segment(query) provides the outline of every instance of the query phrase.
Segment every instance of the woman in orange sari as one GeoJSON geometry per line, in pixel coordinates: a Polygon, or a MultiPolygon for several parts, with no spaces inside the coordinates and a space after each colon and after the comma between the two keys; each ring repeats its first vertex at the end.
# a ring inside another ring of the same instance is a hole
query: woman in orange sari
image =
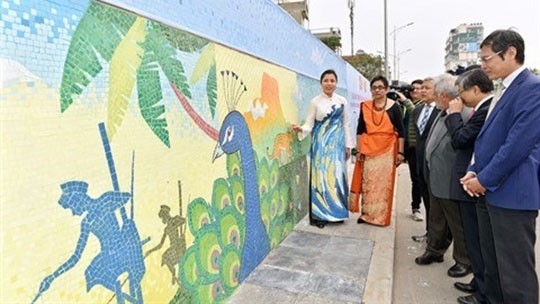
{"type": "Polygon", "coordinates": [[[389,86],[387,78],[378,75],[371,82],[372,100],[367,100],[361,103],[361,108],[359,117],[357,133],[358,137],[357,143],[358,152],[351,186],[350,205],[351,211],[361,213],[356,223],[370,223],[375,225],[386,226],[390,225],[396,167],[404,162],[404,128],[402,120],[402,114],[398,104],[394,100],[386,98],[389,86]],[[361,204],[358,203],[361,196],[361,204]]]}

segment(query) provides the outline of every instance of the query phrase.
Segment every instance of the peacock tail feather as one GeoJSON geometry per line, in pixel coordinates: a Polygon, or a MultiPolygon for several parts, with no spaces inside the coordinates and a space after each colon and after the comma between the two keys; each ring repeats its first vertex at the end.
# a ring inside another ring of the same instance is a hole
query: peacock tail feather
{"type": "Polygon", "coordinates": [[[232,206],[232,198],[229,183],[223,178],[219,178],[214,181],[212,197],[212,205],[214,214],[218,214],[222,210],[228,206],[232,206]]]}
{"type": "Polygon", "coordinates": [[[283,234],[285,238],[287,236],[293,231],[294,227],[294,221],[288,221],[284,224],[283,229],[283,234]]]}
{"type": "Polygon", "coordinates": [[[232,196],[233,204],[237,211],[243,216],[245,215],[245,203],[244,184],[241,177],[237,176],[232,176],[229,180],[231,184],[232,192],[232,196]]]}
{"type": "Polygon", "coordinates": [[[220,247],[217,227],[214,225],[206,225],[200,229],[195,238],[197,267],[199,270],[199,275],[204,285],[215,281],[219,278],[219,260],[222,250],[221,245],[220,247]]]}
{"type": "Polygon", "coordinates": [[[242,166],[240,158],[240,154],[237,152],[238,153],[227,154],[227,161],[226,159],[227,164],[227,168],[228,176],[231,177],[235,176],[240,177],[244,176],[243,175],[242,166]]]}
{"type": "Polygon", "coordinates": [[[291,213],[293,210],[293,206],[292,202],[289,197],[289,192],[290,190],[288,185],[286,184],[280,184],[278,189],[279,193],[279,201],[278,216],[284,216],[291,213]]]}
{"type": "Polygon", "coordinates": [[[219,236],[219,242],[222,249],[228,246],[232,246],[238,250],[242,249],[244,242],[245,223],[243,218],[239,214],[234,206],[229,206],[223,209],[217,220],[219,236]]]}
{"type": "Polygon", "coordinates": [[[279,212],[280,204],[280,197],[278,189],[271,188],[269,193],[267,194],[271,197],[270,200],[271,208],[270,210],[271,218],[274,219],[278,216],[279,212]]]}
{"type": "Polygon", "coordinates": [[[199,285],[196,292],[196,298],[195,303],[199,304],[218,303],[223,301],[226,297],[224,290],[222,286],[221,280],[217,280],[208,284],[199,285]]]}
{"type": "Polygon", "coordinates": [[[221,281],[226,294],[231,294],[234,290],[239,284],[239,275],[240,269],[241,259],[239,250],[235,247],[230,245],[224,248],[221,258],[221,281]]]}
{"type": "Polygon", "coordinates": [[[283,239],[283,221],[278,218],[271,222],[270,227],[270,237],[269,235],[271,248],[275,248],[280,244],[283,239]]]}
{"type": "Polygon", "coordinates": [[[197,260],[196,253],[197,255],[196,249],[197,250],[196,246],[193,246],[186,250],[186,251],[182,257],[179,264],[183,266],[179,268],[179,277],[182,284],[187,290],[194,290],[199,283],[200,282],[198,269],[196,260],[197,260]]]}
{"type": "Polygon", "coordinates": [[[257,167],[258,172],[259,192],[260,196],[262,197],[268,192],[270,187],[271,187],[270,176],[270,170],[268,162],[266,158],[262,158],[257,167]]]}
{"type": "Polygon", "coordinates": [[[271,219],[271,197],[267,195],[266,195],[262,197],[261,198],[260,211],[262,220],[267,232],[269,232],[271,219]]]}
{"type": "Polygon", "coordinates": [[[279,164],[277,160],[278,159],[274,159],[271,164],[270,169],[270,185],[273,189],[278,184],[279,178],[279,164]]]}
{"type": "Polygon", "coordinates": [[[211,212],[210,207],[206,201],[202,198],[197,198],[191,202],[188,206],[188,211],[187,209],[188,217],[188,222],[191,234],[195,236],[202,227],[209,224],[213,221],[213,217],[211,212]]]}

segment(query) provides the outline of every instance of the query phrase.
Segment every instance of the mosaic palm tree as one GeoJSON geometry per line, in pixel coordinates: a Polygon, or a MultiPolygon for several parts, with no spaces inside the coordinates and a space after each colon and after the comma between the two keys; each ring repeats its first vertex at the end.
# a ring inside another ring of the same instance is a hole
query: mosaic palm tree
{"type": "MultiPolygon", "coordinates": [[[[78,25],[71,40],[65,63],[60,91],[61,111],[66,111],[77,97],[81,95],[91,82],[104,68],[104,62],[109,64],[109,72],[107,132],[111,139],[123,121],[135,84],[137,88],[138,104],[143,118],[152,131],[166,146],[170,147],[168,124],[164,117],[165,107],[161,102],[163,98],[160,72],[165,76],[172,89],[196,124],[213,139],[217,139],[217,131],[200,118],[187,99],[192,97],[183,66],[177,55],[178,51],[193,52],[207,45],[208,41],[158,23],[100,3],[93,0],[78,25]]],[[[208,70],[207,82],[208,104],[213,117],[215,114],[217,89],[214,63],[208,70]]]]}

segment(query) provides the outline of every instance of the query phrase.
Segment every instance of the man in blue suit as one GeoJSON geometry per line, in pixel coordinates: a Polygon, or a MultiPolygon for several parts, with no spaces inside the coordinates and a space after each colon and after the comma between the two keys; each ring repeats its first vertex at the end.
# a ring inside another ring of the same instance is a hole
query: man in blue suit
{"type": "Polygon", "coordinates": [[[481,45],[480,59],[483,69],[491,80],[502,80],[502,85],[497,87],[484,125],[476,139],[473,158],[468,173],[460,180],[469,195],[485,198],[486,216],[478,214],[480,239],[485,263],[486,284],[497,284],[489,278],[497,278],[502,294],[491,294],[486,289],[486,297],[489,303],[538,303],[538,280],[535,268],[535,254],[534,249],[536,237],[535,231],[540,199],[539,163],[540,159],[540,130],[538,126],[540,119],[540,80],[524,67],[524,40],[517,32],[510,30],[498,30],[486,37],[481,45]]]}

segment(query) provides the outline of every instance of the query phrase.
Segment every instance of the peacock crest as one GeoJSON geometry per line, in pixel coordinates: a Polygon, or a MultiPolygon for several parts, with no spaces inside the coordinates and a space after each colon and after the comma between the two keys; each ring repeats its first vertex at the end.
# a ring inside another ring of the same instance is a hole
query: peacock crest
{"type": "Polygon", "coordinates": [[[235,72],[227,70],[220,71],[222,83],[223,91],[223,96],[227,105],[229,112],[235,110],[237,105],[240,100],[242,95],[247,91],[247,87],[235,72]]]}

